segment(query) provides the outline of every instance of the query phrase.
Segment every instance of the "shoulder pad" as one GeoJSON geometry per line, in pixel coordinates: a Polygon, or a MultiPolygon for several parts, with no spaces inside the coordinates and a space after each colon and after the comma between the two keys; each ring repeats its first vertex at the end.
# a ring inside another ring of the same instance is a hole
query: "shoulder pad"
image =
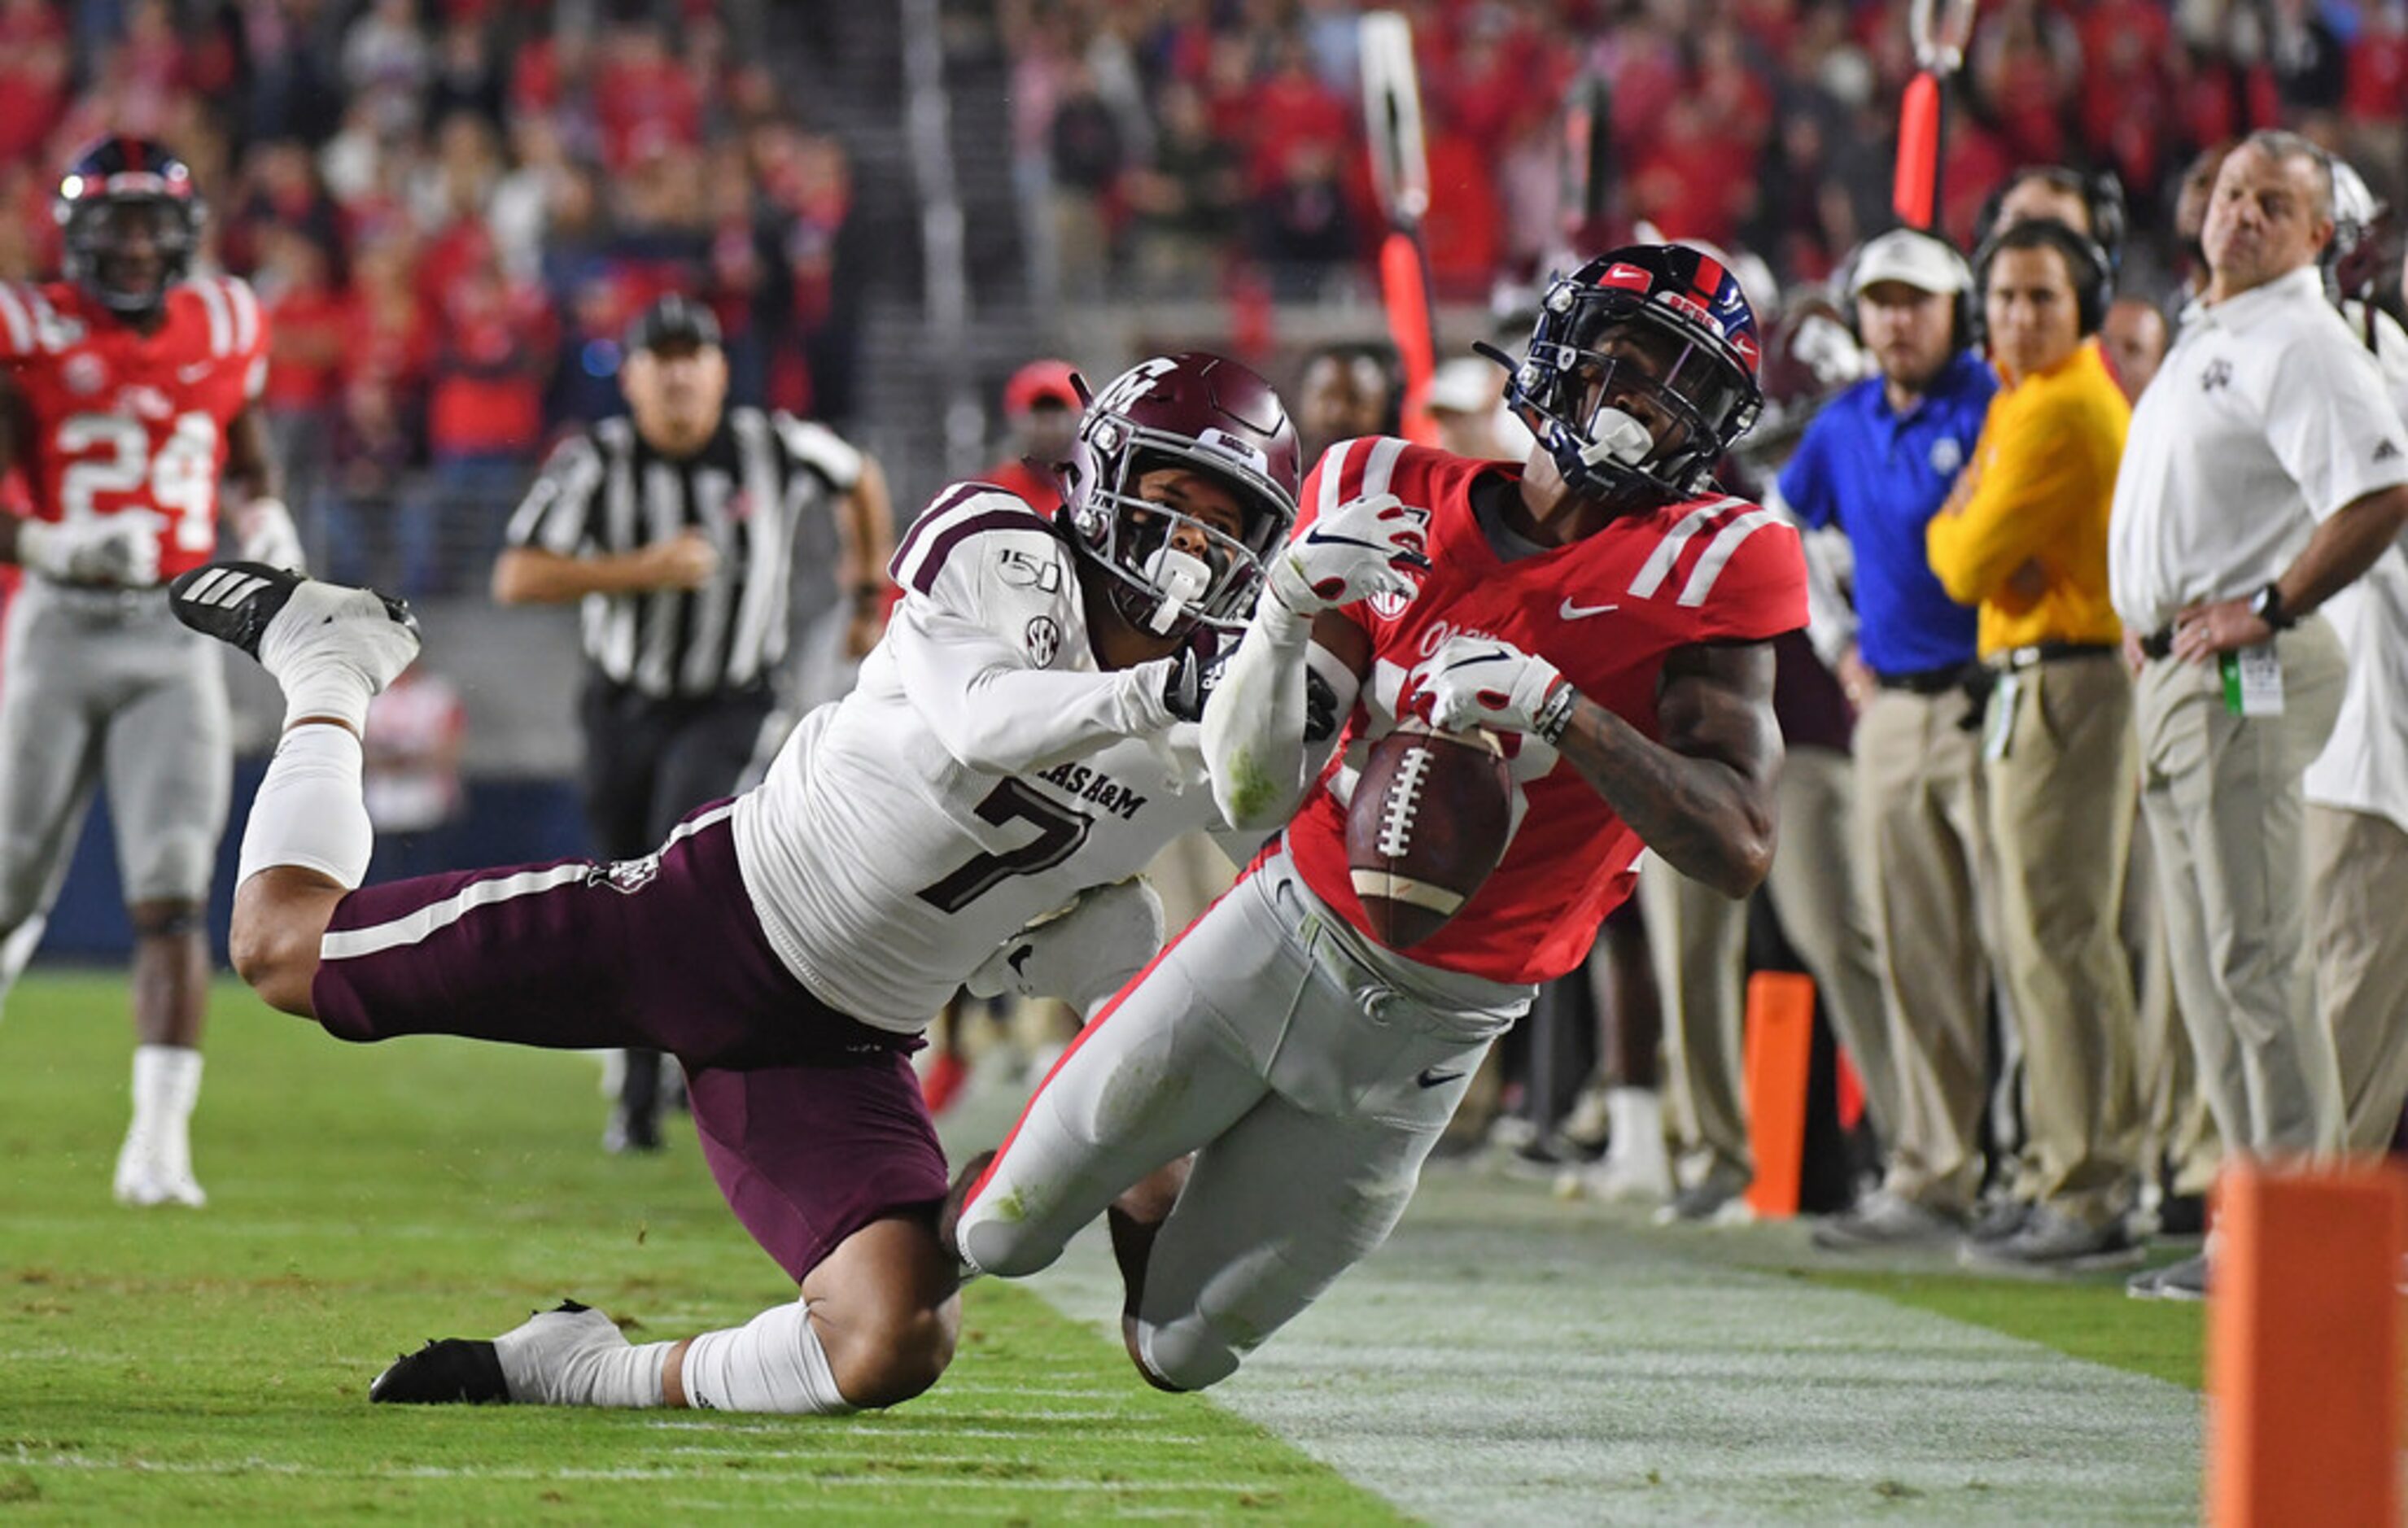
{"type": "Polygon", "coordinates": [[[958,483],[939,495],[905,534],[889,565],[890,576],[898,586],[920,594],[930,594],[949,562],[967,542],[1005,538],[1028,544],[1013,548],[1038,562],[1063,562],[1068,550],[1051,521],[1017,496],[993,484],[958,483]]]}

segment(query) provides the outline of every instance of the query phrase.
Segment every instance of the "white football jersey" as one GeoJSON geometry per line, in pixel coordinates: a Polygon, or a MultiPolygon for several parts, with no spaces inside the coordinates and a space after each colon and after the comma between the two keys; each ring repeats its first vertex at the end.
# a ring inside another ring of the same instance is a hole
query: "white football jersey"
{"type": "Polygon", "coordinates": [[[810,714],[782,748],[759,787],[737,802],[733,829],[746,887],[769,941],[796,977],[830,1005],[875,1027],[910,1034],[924,1026],[990,951],[1030,921],[1066,906],[1087,888],[1131,877],[1180,834],[1221,825],[1193,724],[1172,721],[1160,695],[1165,664],[1099,673],[1089,645],[1072,550],[1024,501],[985,485],[961,485],[939,498],[902,541],[892,568],[905,596],[850,696],[810,714]]]}

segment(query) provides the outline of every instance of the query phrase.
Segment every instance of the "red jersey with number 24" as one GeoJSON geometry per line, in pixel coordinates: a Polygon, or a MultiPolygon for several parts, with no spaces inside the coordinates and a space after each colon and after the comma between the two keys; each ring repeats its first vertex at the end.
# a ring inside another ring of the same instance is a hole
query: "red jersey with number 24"
{"type": "MultiPolygon", "coordinates": [[[[1388,438],[1358,438],[1329,449],[1302,487],[1300,526],[1351,498],[1384,491],[1430,512],[1427,538],[1431,566],[1412,601],[1374,598],[1342,611],[1369,635],[1374,661],[1337,757],[1285,833],[1292,858],[1317,894],[1369,937],[1369,928],[1352,887],[1345,841],[1346,806],[1370,741],[1393,730],[1407,677],[1453,635],[1496,637],[1552,662],[1585,697],[1658,738],[1657,694],[1667,654],[1688,644],[1762,641],[1806,624],[1806,578],[1797,533],[1782,516],[1742,499],[1715,495],[1622,518],[1569,545],[1500,555],[1472,507],[1470,486],[1484,473],[1517,481],[1521,466],[1469,459],[1388,438]]],[[[1605,916],[1629,895],[1642,846],[1636,834],[1553,748],[1531,736],[1504,736],[1515,789],[1512,834],[1501,863],[1469,903],[1440,932],[1407,953],[1421,964],[1513,983],[1550,981],[1582,964],[1605,916]]]]}
{"type": "Polygon", "coordinates": [[[263,390],[266,369],[267,321],[248,284],[233,278],[194,278],[169,289],[161,327],[146,335],[69,283],[0,283],[0,366],[24,401],[31,433],[23,461],[37,519],[58,521],[129,513],[151,515],[160,534],[160,576],[166,578],[208,562],[215,551],[218,485],[225,456],[225,426],[263,390]]]}

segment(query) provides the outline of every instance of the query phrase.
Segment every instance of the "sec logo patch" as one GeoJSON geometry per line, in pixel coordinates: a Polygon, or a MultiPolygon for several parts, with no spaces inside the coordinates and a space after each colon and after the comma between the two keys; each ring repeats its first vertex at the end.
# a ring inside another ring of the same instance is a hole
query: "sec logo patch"
{"type": "Polygon", "coordinates": [[[1375,616],[1383,620],[1393,621],[1402,615],[1411,603],[1412,595],[1384,590],[1369,595],[1368,603],[1375,616]]]}
{"type": "Polygon", "coordinates": [[[108,383],[107,364],[97,355],[86,351],[69,357],[63,369],[63,380],[69,391],[84,396],[100,392],[108,383]]]}
{"type": "Polygon", "coordinates": [[[1028,621],[1025,635],[1025,644],[1038,667],[1049,667],[1060,650],[1062,635],[1058,623],[1051,617],[1039,615],[1028,621]]]}

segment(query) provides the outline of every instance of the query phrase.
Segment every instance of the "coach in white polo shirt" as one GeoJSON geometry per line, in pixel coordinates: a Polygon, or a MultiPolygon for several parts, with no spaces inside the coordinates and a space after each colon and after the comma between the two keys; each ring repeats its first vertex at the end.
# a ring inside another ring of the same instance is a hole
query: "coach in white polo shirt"
{"type": "Polygon", "coordinates": [[[2388,402],[2375,364],[2326,299],[2315,258],[2332,233],[2330,171],[2319,150],[2293,134],[2259,132],[2225,159],[2201,234],[2211,278],[2136,411],[2118,478],[2110,531],[2112,600],[2146,654],[2136,693],[2145,810],[2157,847],[2173,976],[2206,1093],[2229,1151],[2242,1158],[2334,1150],[2342,1142],[2343,1106],[2332,1036],[2315,1019],[2305,953],[2301,773],[2328,741],[2342,698],[2345,663],[2330,626],[2312,612],[2370,568],[2408,522],[2408,432],[2388,402]]]}

